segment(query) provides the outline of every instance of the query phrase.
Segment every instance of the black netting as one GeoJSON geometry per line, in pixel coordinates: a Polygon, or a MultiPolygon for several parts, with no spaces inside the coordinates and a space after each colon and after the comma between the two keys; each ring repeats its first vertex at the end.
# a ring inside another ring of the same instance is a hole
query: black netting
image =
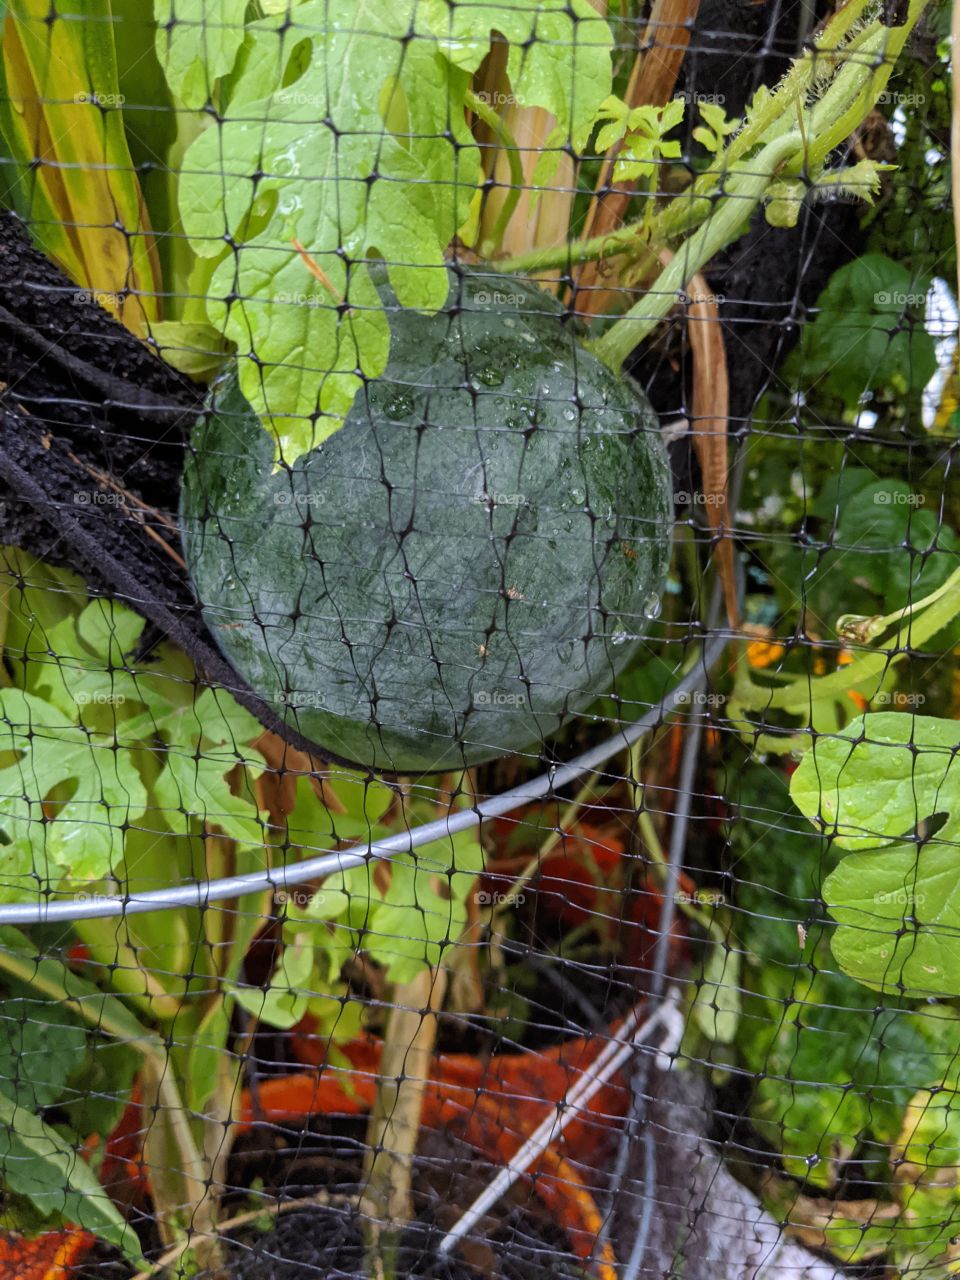
{"type": "Polygon", "coordinates": [[[390,0],[9,0],[0,7],[0,639],[0,1280],[175,1277],[578,1278],[947,1277],[960,1273],[960,766],[957,260],[950,160],[960,126],[953,99],[953,6],[943,0],[390,0]]]}

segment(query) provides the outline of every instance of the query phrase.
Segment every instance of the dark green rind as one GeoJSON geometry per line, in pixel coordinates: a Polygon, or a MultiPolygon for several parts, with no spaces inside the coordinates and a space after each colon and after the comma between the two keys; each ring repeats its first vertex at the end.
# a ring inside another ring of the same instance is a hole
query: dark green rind
{"type": "Polygon", "coordinates": [[[342,759],[385,771],[422,772],[462,767],[539,742],[606,690],[634,654],[647,618],[656,613],[668,562],[672,506],[667,463],[653,412],[641,391],[615,376],[575,342],[558,303],[537,288],[495,275],[452,274],[451,309],[431,318],[407,310],[391,317],[391,355],[385,376],[362,390],[341,430],[290,468],[272,468],[272,442],[230,376],[214,393],[211,410],[197,426],[184,480],[182,521],[187,560],[209,627],[232,666],[301,734],[342,759]]]}

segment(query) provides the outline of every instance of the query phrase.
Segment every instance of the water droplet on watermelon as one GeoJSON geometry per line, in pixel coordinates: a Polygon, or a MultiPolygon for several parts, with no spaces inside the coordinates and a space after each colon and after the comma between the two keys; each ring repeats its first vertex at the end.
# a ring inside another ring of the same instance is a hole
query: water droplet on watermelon
{"type": "Polygon", "coordinates": [[[389,396],[384,403],[384,412],[387,417],[394,421],[400,420],[409,416],[413,409],[414,405],[413,395],[409,391],[398,390],[389,396]]]}

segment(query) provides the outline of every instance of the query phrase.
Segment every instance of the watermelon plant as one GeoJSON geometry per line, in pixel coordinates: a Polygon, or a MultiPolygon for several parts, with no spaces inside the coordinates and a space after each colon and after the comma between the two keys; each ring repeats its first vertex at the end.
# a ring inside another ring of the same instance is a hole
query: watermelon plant
{"type": "Polygon", "coordinates": [[[237,346],[238,361],[215,387],[184,476],[183,535],[187,560],[210,627],[235,669],[278,705],[291,727],[335,756],[386,771],[426,771],[470,764],[538,742],[608,689],[635,655],[647,621],[658,613],[669,554],[670,494],[666,462],[649,403],[621,371],[622,362],[668,311],[688,278],[739,233],[760,201],[778,226],[795,221],[803,198],[876,191],[882,166],[869,161],[831,172],[828,156],[871,107],[910,28],[860,23],[861,4],[847,5],[773,93],[761,91],[738,126],[710,107],[698,132],[710,158],[685,200],[656,211],[657,162],[677,149],[665,136],[682,117],[683,103],[640,117],[611,96],[610,32],[587,1],[485,7],[480,15],[438,0],[398,11],[374,34],[362,3],[349,30],[332,27],[313,4],[249,25],[222,95],[222,121],[196,139],[184,157],[179,205],[207,294],[207,319],[237,346]],[[624,172],[649,184],[645,217],[600,246],[572,242],[560,250],[484,265],[475,251],[494,252],[510,205],[504,201],[493,238],[481,236],[484,166],[474,133],[485,124],[515,154],[509,131],[474,90],[484,60],[506,43],[505,97],[551,110],[558,124],[532,175],[544,182],[558,162],[560,139],[580,152],[598,123],[602,146],[622,145],[624,172]],[[507,278],[601,254],[624,255],[623,271],[648,291],[598,339],[577,335],[559,302],[537,284],[507,278]],[[398,48],[397,37],[410,29],[424,36],[398,48]],[[224,174],[221,191],[207,179],[211,168],[224,174]],[[541,45],[548,25],[558,43],[541,45]]]}
{"type": "MultiPolygon", "coordinates": [[[[365,864],[329,877],[315,893],[235,904],[131,915],[121,927],[111,918],[79,919],[72,930],[79,971],[57,955],[42,955],[29,931],[0,929],[0,977],[11,1012],[0,1028],[0,1116],[4,1187],[28,1208],[21,1217],[34,1226],[67,1219],[119,1246],[135,1264],[143,1264],[140,1242],[75,1148],[112,1130],[136,1070],[144,1105],[156,1108],[142,1146],[155,1222],[165,1243],[213,1266],[221,1252],[215,1237],[219,1191],[233,1139],[243,1064],[231,1023],[238,1008],[271,1026],[289,1028],[306,1016],[331,1048],[357,1034],[366,1014],[341,974],[347,961],[363,949],[395,990],[438,965],[445,946],[464,929],[467,896],[483,860],[475,832],[467,832],[376,868],[365,864]],[[248,950],[273,913],[283,922],[275,969],[262,986],[246,976],[248,950]],[[43,1117],[56,1104],[56,1123],[43,1117]]],[[[250,871],[326,848],[346,848],[404,830],[423,816],[425,799],[341,770],[319,782],[303,773],[293,777],[290,812],[277,810],[261,727],[222,690],[196,694],[196,674],[186,656],[167,644],[145,662],[131,658],[145,624],[120,602],[88,597],[81,580],[12,549],[2,550],[8,585],[0,604],[7,684],[0,689],[0,837],[4,853],[0,898],[8,903],[68,895],[88,903],[121,890],[132,897],[168,882],[250,871]]]]}
{"type": "MultiPolygon", "coordinates": [[[[87,6],[96,23],[52,23],[46,2],[8,0],[0,126],[10,152],[8,197],[71,276],[172,363],[213,386],[187,456],[181,507],[183,550],[209,626],[231,664],[298,732],[333,756],[384,772],[450,770],[537,745],[634,667],[645,629],[659,610],[670,551],[671,485],[656,417],[622,365],[677,304],[689,279],[743,232],[761,205],[772,227],[792,226],[806,201],[876,195],[885,166],[868,159],[840,168],[833,157],[870,112],[925,4],[912,0],[899,26],[874,21],[867,0],[847,0],[773,90],[760,89],[739,120],[704,102],[690,134],[704,152],[676,171],[688,102],[634,108],[614,93],[611,27],[588,0],[522,0],[509,4],[349,0],[335,11],[319,0],[157,0],[151,42],[130,39],[129,0],[87,6]],[[642,214],[610,235],[575,238],[589,153],[615,150],[613,179],[637,184],[642,214]],[[613,324],[582,325],[574,289],[580,267],[602,260],[610,284],[641,295],[613,324]],[[516,249],[518,221],[553,227],[529,252],[516,249]],[[530,146],[527,111],[549,121],[530,146]],[[58,63],[75,102],[57,102],[58,63]],[[78,171],[96,174],[87,207],[78,171]],[[123,102],[141,74],[151,91],[123,102]]],[[[835,1166],[853,1152],[830,1141],[828,1109],[901,1154],[900,1218],[936,1219],[938,1190],[915,1186],[923,1141],[938,1125],[939,1070],[911,1098],[879,1051],[892,1044],[902,1063],[956,1040],[953,1020],[885,1017],[851,1043],[823,1090],[805,1081],[841,1000],[866,1016],[874,999],[849,984],[956,996],[953,898],[929,907],[950,874],[954,750],[946,722],[869,714],[851,723],[852,708],[894,688],[906,655],[947,626],[955,535],[908,508],[909,485],[848,472],[837,542],[809,582],[828,603],[838,562],[857,574],[833,633],[857,650],[851,664],[817,680],[794,668],[757,677],[741,664],[728,712],[756,749],[795,753],[813,727],[821,736],[794,778],[796,802],[849,854],[823,885],[843,974],[803,990],[821,1008],[808,1027],[776,1018],[785,985],[726,951],[707,963],[690,1019],[713,1050],[738,1044],[751,1071],[775,1070],[790,1088],[758,1087],[752,1118],[770,1142],[785,1130],[783,1169],[833,1192],[835,1166]],[[843,1079],[896,1092],[866,1114],[843,1079]],[[887,568],[887,549],[910,541],[918,563],[887,568]],[[758,715],[789,721],[758,736],[758,715]],[[869,916],[873,940],[852,932],[869,916]]],[[[28,935],[6,937],[1,963],[13,999],[64,1001],[63,1045],[77,1047],[82,1016],[133,1047],[161,1119],[150,1150],[157,1217],[174,1254],[187,1246],[189,1225],[216,1228],[216,1185],[237,1085],[233,1015],[288,1029],[309,1013],[323,1035],[348,1037],[361,1022],[343,961],[365,951],[392,1003],[363,1209],[386,1237],[409,1216],[424,1028],[442,998],[444,951],[467,924],[467,890],[483,861],[477,840],[460,837],[380,865],[358,865],[286,903],[270,974],[251,982],[242,966],[262,913],[243,912],[228,930],[210,911],[77,926],[98,984],[47,961],[32,975],[28,935]]],[[[428,816],[428,792],[351,774],[342,806],[301,777],[282,816],[267,811],[257,726],[221,692],[194,697],[196,673],[167,647],[155,667],[130,657],[143,629],[131,611],[97,600],[61,619],[34,598],[46,649],[21,616],[10,623],[0,806],[9,898],[207,877],[312,849],[362,844],[428,816]],[[44,661],[43,651],[78,659],[76,670],[44,661]]],[[[854,414],[864,391],[919,391],[934,357],[924,332],[888,334],[903,309],[877,286],[908,292],[914,278],[875,252],[834,278],[820,302],[845,314],[810,324],[794,373],[854,414]],[[840,369],[832,357],[839,341],[855,347],[840,369]]],[[[37,1088],[0,1092],[10,1160],[28,1174],[14,1190],[45,1215],[52,1202],[141,1261],[132,1233],[69,1156],[81,1131],[43,1110],[67,1096],[65,1071],[53,1061],[37,1088]]],[[[840,1222],[834,1241],[853,1261],[865,1256],[856,1223],[840,1222]]],[[[396,1253],[388,1238],[372,1249],[370,1273],[391,1275],[396,1253]]],[[[895,1255],[913,1264],[921,1250],[913,1239],[895,1255]]]]}

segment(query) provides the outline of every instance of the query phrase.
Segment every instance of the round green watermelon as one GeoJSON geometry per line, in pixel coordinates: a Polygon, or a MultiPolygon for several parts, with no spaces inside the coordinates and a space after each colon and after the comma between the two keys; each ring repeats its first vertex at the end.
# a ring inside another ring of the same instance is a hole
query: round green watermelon
{"type": "Polygon", "coordinates": [[[657,614],[668,562],[672,510],[669,473],[655,415],[642,392],[625,377],[617,377],[579,344],[562,306],[536,286],[493,274],[451,269],[449,306],[435,316],[390,307],[391,354],[385,374],[362,389],[340,430],[289,467],[275,467],[271,440],[230,374],[219,383],[195,432],[184,478],[182,528],[186,559],[210,629],[233,668],[300,733],[336,757],[387,772],[423,772],[457,768],[541,743],[568,715],[582,710],[607,690],[634,655],[648,619],[657,614]]]}

